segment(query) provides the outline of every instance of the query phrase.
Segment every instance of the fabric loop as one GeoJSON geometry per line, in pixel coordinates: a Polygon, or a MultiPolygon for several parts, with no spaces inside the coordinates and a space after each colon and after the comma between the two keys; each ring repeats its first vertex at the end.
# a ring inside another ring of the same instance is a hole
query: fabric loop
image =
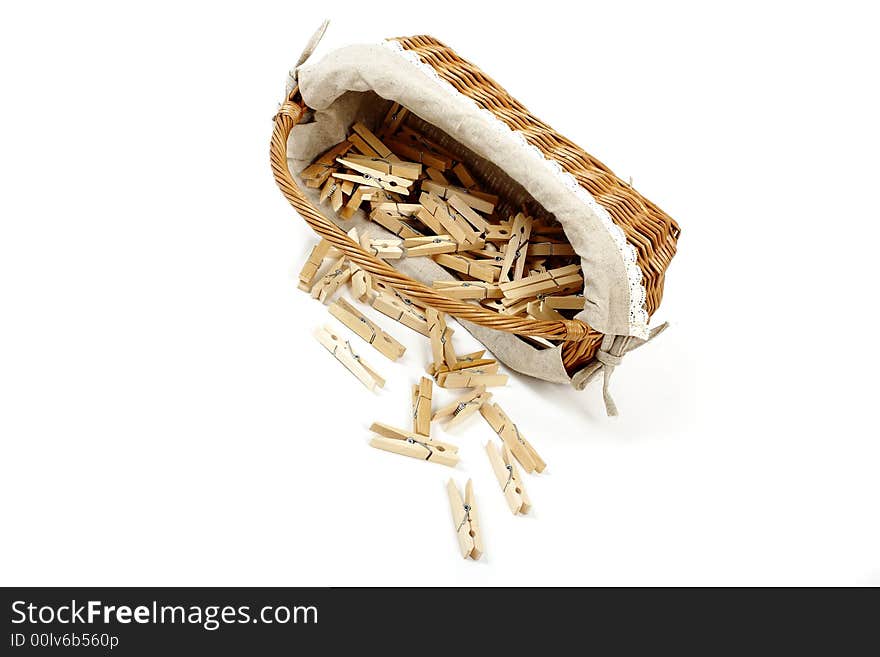
{"type": "Polygon", "coordinates": [[[604,365],[614,367],[620,365],[622,361],[622,356],[614,355],[606,351],[600,350],[595,354],[596,361],[597,360],[604,365]]]}

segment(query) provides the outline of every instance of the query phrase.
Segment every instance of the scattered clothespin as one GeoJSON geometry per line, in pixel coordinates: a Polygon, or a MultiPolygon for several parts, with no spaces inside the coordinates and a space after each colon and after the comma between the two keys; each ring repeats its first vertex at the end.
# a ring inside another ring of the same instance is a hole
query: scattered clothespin
{"type": "Polygon", "coordinates": [[[370,274],[359,267],[356,263],[350,262],[349,266],[351,274],[350,277],[350,285],[352,294],[356,300],[366,301],[368,298],[368,293],[372,286],[372,278],[370,274]]]}
{"type": "Polygon", "coordinates": [[[497,365],[480,368],[468,368],[459,370],[443,371],[437,374],[436,379],[438,386],[445,388],[473,388],[478,386],[489,387],[505,386],[508,382],[508,375],[497,373],[497,365]]]}
{"type": "Polygon", "coordinates": [[[453,467],[458,463],[459,459],[457,446],[443,442],[432,440],[425,436],[405,431],[380,423],[373,423],[369,429],[376,434],[369,443],[372,447],[397,454],[453,467]]]}
{"type": "Polygon", "coordinates": [[[472,480],[468,480],[465,487],[465,494],[463,499],[457,486],[453,480],[449,479],[447,489],[453,520],[461,552],[463,558],[479,559],[484,551],[482,537],[479,526],[477,512],[473,490],[472,480]]]}
{"type": "Polygon", "coordinates": [[[453,347],[452,340],[453,330],[448,327],[445,322],[445,315],[430,307],[426,309],[426,315],[435,369],[439,369],[444,365],[451,368],[457,363],[457,358],[453,347]]]}
{"type": "Polygon", "coordinates": [[[493,440],[489,440],[486,445],[486,449],[489,460],[509,507],[514,515],[519,513],[526,514],[531,509],[531,504],[509,449],[506,444],[502,444],[500,453],[493,440]]]}
{"type": "Polygon", "coordinates": [[[329,272],[316,281],[311,290],[311,297],[317,299],[324,304],[339,288],[343,284],[348,281],[351,275],[351,271],[349,267],[345,266],[345,258],[343,255],[332,265],[329,272]]]}
{"type": "Polygon", "coordinates": [[[483,403],[479,409],[481,414],[493,430],[508,447],[527,473],[541,472],[545,469],[546,465],[529,442],[522,436],[517,427],[507,416],[497,403],[483,403]]]}
{"type": "Polygon", "coordinates": [[[373,308],[409,328],[427,337],[430,336],[429,328],[426,316],[419,311],[416,307],[407,304],[398,297],[392,294],[385,292],[379,292],[373,300],[372,304],[373,308]]]}
{"type": "Polygon", "coordinates": [[[492,393],[487,392],[484,386],[478,386],[457,399],[451,404],[440,409],[433,414],[432,421],[442,421],[446,420],[446,429],[448,430],[460,423],[478,411],[481,405],[492,398],[492,393]]]}
{"type": "Polygon", "coordinates": [[[306,262],[299,273],[299,289],[306,291],[310,291],[314,284],[317,274],[325,259],[339,252],[326,240],[322,238],[313,248],[306,262]]]}
{"type": "Polygon", "coordinates": [[[429,374],[436,377],[444,372],[470,370],[475,368],[479,368],[485,373],[497,373],[499,367],[496,360],[489,358],[481,358],[485,351],[479,351],[471,354],[467,354],[462,356],[457,356],[457,361],[453,367],[450,367],[445,363],[438,368],[432,363],[428,365],[426,369],[429,374]]]}
{"type": "Polygon", "coordinates": [[[413,385],[413,431],[423,436],[430,436],[431,410],[433,384],[431,380],[425,377],[421,377],[420,382],[413,385]]]}
{"type": "Polygon", "coordinates": [[[318,341],[366,387],[372,391],[377,387],[384,387],[385,380],[360,357],[353,350],[349,342],[341,339],[329,326],[317,328],[315,335],[318,341]]]}
{"type": "Polygon", "coordinates": [[[330,305],[329,310],[332,315],[381,353],[392,361],[399,359],[405,353],[405,346],[389,335],[380,327],[344,299],[340,298],[330,305]]]}
{"type": "Polygon", "coordinates": [[[547,295],[556,292],[561,292],[565,290],[580,289],[583,284],[580,266],[575,263],[539,274],[535,274],[513,282],[500,282],[499,285],[505,298],[515,300],[531,297],[535,297],[540,294],[547,295]]]}

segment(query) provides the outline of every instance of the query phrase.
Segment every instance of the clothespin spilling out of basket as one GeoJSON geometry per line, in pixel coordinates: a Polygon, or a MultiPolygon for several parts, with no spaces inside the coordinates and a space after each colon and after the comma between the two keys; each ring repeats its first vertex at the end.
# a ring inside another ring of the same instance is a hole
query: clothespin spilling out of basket
{"type": "Polygon", "coordinates": [[[333,295],[344,283],[348,281],[351,275],[351,271],[349,267],[345,265],[345,258],[340,256],[331,267],[329,272],[316,281],[311,290],[311,296],[323,303],[329,300],[333,295]]]}
{"type": "Polygon", "coordinates": [[[453,479],[449,479],[447,483],[447,490],[453,521],[461,553],[463,558],[479,559],[484,552],[483,541],[479,525],[472,480],[468,480],[465,486],[464,499],[453,479]]]}
{"type": "Polygon", "coordinates": [[[371,446],[378,449],[417,459],[454,467],[459,462],[458,447],[449,443],[433,440],[429,437],[413,432],[406,431],[381,423],[376,422],[371,425],[369,430],[376,434],[370,441],[371,446]]]}
{"type": "Polygon", "coordinates": [[[426,308],[426,314],[435,371],[439,371],[444,366],[451,368],[457,364],[457,359],[452,342],[453,330],[446,325],[445,315],[432,308],[426,308]]]}
{"type": "Polygon", "coordinates": [[[531,503],[517,469],[510,451],[506,444],[502,444],[500,452],[494,441],[489,440],[486,445],[487,456],[510,509],[514,515],[528,513],[531,507],[531,503]]]}
{"type": "Polygon", "coordinates": [[[546,464],[536,451],[520,432],[518,428],[508,417],[497,403],[483,403],[479,409],[481,414],[493,430],[516,458],[527,473],[542,472],[546,468],[546,464]]]}
{"type": "Polygon", "coordinates": [[[413,385],[412,398],[413,416],[413,431],[416,433],[426,437],[430,437],[431,410],[433,391],[433,385],[431,380],[425,377],[421,377],[420,382],[413,385]]]}
{"type": "Polygon", "coordinates": [[[449,430],[477,412],[483,403],[489,401],[492,397],[492,393],[486,391],[485,386],[478,386],[464,395],[463,395],[447,406],[444,407],[435,412],[432,421],[446,421],[445,429],[449,430]]]}
{"type": "Polygon", "coordinates": [[[340,298],[330,305],[329,312],[341,322],[383,355],[393,361],[397,360],[404,354],[406,347],[388,334],[378,325],[368,318],[360,311],[344,299],[340,298]]]}
{"type": "Polygon", "coordinates": [[[329,326],[317,328],[315,335],[316,339],[369,390],[373,391],[378,387],[384,387],[385,379],[380,375],[364,360],[354,352],[349,342],[344,340],[329,326]]]}

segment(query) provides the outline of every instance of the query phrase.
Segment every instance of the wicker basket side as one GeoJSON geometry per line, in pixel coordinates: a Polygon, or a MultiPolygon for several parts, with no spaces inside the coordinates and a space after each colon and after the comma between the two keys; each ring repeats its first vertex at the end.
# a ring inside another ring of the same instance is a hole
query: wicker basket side
{"type": "MultiPolygon", "coordinates": [[[[491,112],[512,129],[521,132],[529,144],[538,148],[545,156],[558,162],[608,211],[614,221],[624,232],[628,240],[636,249],[647,295],[645,307],[650,317],[658,307],[662,298],[665,273],[675,252],[680,230],[676,222],[656,206],[614,175],[609,168],[536,117],[479,68],[456,54],[451,48],[431,36],[414,36],[394,39],[403,47],[415,53],[458,91],[491,112]]],[[[580,352],[575,360],[581,360],[586,344],[568,346],[580,352]]]]}

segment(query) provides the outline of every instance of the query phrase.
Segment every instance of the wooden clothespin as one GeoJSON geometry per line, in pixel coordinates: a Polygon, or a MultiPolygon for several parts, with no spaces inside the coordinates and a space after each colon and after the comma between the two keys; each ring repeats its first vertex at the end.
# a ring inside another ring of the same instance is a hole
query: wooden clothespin
{"type": "Polygon", "coordinates": [[[352,294],[356,300],[367,301],[369,292],[372,288],[372,278],[370,274],[361,268],[354,262],[350,262],[349,265],[351,274],[350,277],[350,285],[352,294]]]}
{"type": "Polygon", "coordinates": [[[443,173],[437,169],[430,167],[428,167],[425,172],[428,178],[440,184],[444,185],[448,185],[450,184],[448,180],[443,173]]]}
{"type": "Polygon", "coordinates": [[[505,250],[503,262],[499,280],[504,281],[522,279],[526,250],[531,232],[532,219],[519,212],[514,219],[511,238],[505,250]]]}
{"type": "Polygon", "coordinates": [[[319,157],[310,165],[305,168],[300,174],[301,179],[303,179],[307,187],[314,188],[321,187],[325,182],[337,168],[335,162],[336,157],[343,155],[349,151],[353,145],[350,141],[346,140],[336,145],[319,157]]]}
{"type": "Polygon", "coordinates": [[[527,305],[526,311],[528,315],[535,319],[542,320],[561,320],[566,319],[558,311],[550,307],[545,304],[546,299],[540,299],[528,302],[527,305]]]}
{"type": "Polygon", "coordinates": [[[366,142],[376,155],[380,158],[396,161],[399,159],[387,146],[362,123],[358,122],[352,126],[352,130],[366,142]]]}
{"type": "Polygon", "coordinates": [[[344,186],[342,182],[335,178],[329,177],[325,183],[320,194],[319,203],[324,203],[329,197],[331,206],[334,212],[339,212],[344,203],[343,190],[344,186]]]}
{"type": "Polygon", "coordinates": [[[373,300],[372,304],[373,308],[409,328],[427,337],[431,336],[426,316],[413,306],[407,304],[399,297],[381,290],[373,300]]]}
{"type": "Polygon", "coordinates": [[[407,257],[419,257],[454,252],[460,248],[459,244],[452,236],[443,234],[442,235],[426,236],[407,238],[403,240],[402,246],[407,257]]]}
{"type": "Polygon", "coordinates": [[[512,222],[502,222],[498,224],[489,224],[485,232],[485,240],[488,242],[500,242],[505,243],[510,240],[512,233],[512,222]]]}
{"type": "Polygon", "coordinates": [[[422,190],[428,192],[434,193],[442,199],[449,199],[452,195],[457,196],[466,204],[471,208],[484,214],[491,215],[495,206],[498,202],[498,196],[480,193],[470,193],[466,190],[460,187],[443,185],[426,179],[422,184],[422,190]]]}
{"type": "Polygon", "coordinates": [[[339,288],[343,284],[348,281],[351,275],[351,271],[349,267],[345,266],[345,258],[343,255],[332,265],[329,272],[318,279],[311,289],[311,297],[317,299],[324,304],[339,288]]]}
{"type": "Polygon", "coordinates": [[[447,326],[445,320],[445,315],[430,307],[426,309],[426,315],[435,369],[439,370],[443,366],[454,367],[457,362],[457,358],[452,343],[452,336],[454,331],[447,326]]]}
{"type": "Polygon", "coordinates": [[[318,328],[315,332],[315,338],[367,388],[372,391],[379,387],[384,387],[385,379],[380,375],[352,350],[349,341],[343,341],[341,337],[328,326],[318,328]]]}
{"type": "Polygon", "coordinates": [[[541,472],[546,468],[546,464],[527,440],[522,436],[517,427],[507,416],[497,403],[483,403],[479,409],[481,414],[491,427],[513,454],[527,473],[541,472]]]}
{"type": "Polygon", "coordinates": [[[451,404],[440,409],[434,413],[432,421],[446,421],[446,428],[447,430],[459,424],[478,411],[481,405],[492,398],[492,393],[487,392],[484,386],[479,386],[457,399],[451,404]]]}
{"type": "Polygon", "coordinates": [[[573,256],[575,253],[573,246],[567,243],[557,242],[548,242],[532,242],[528,245],[527,254],[528,257],[546,256],[573,256]]]}
{"type": "Polygon", "coordinates": [[[377,257],[385,260],[402,258],[406,254],[403,245],[403,240],[399,238],[372,238],[365,244],[365,248],[370,252],[377,257]]]}
{"type": "Polygon", "coordinates": [[[452,167],[454,163],[454,158],[440,147],[406,126],[402,124],[398,133],[391,139],[386,138],[388,147],[398,155],[412,161],[417,161],[429,167],[444,171],[452,167]]]}
{"type": "Polygon", "coordinates": [[[463,558],[479,559],[484,552],[482,536],[479,527],[477,511],[473,490],[472,480],[468,480],[465,487],[465,494],[463,499],[457,486],[453,480],[449,479],[447,489],[453,521],[461,553],[463,558]]]}
{"type": "Polygon", "coordinates": [[[405,119],[409,112],[406,108],[402,106],[398,103],[394,102],[389,109],[385,117],[379,130],[379,137],[384,138],[393,135],[398,129],[405,119]]]}
{"type": "Polygon", "coordinates": [[[452,194],[448,200],[448,204],[455,210],[470,224],[479,232],[483,233],[488,229],[489,225],[488,221],[475,212],[467,203],[456,194],[452,194]]]}
{"type": "Polygon", "coordinates": [[[331,314],[374,348],[392,361],[399,359],[405,352],[405,347],[362,313],[344,299],[340,298],[330,305],[329,310],[331,314]]]}
{"type": "Polygon", "coordinates": [[[405,456],[453,467],[458,463],[459,459],[457,446],[443,442],[432,440],[428,437],[422,435],[401,430],[382,423],[373,423],[369,429],[377,435],[370,440],[370,445],[375,448],[405,456]]]}
{"type": "Polygon", "coordinates": [[[348,201],[339,213],[340,217],[345,220],[351,219],[359,209],[361,205],[365,200],[369,200],[370,196],[369,187],[362,185],[357,185],[352,193],[348,201]]]}
{"type": "Polygon", "coordinates": [[[435,377],[444,372],[469,370],[467,369],[480,368],[485,372],[497,373],[498,369],[498,364],[496,360],[482,357],[485,351],[479,351],[468,354],[457,356],[457,361],[452,368],[445,363],[438,368],[432,363],[428,365],[426,369],[429,374],[435,377]]]}
{"type": "Polygon", "coordinates": [[[372,175],[387,176],[404,179],[410,182],[418,180],[422,172],[422,164],[414,162],[406,162],[384,158],[370,157],[358,155],[353,155],[336,159],[339,163],[361,173],[372,175]]]}
{"type": "Polygon", "coordinates": [[[493,283],[498,281],[500,271],[499,267],[492,266],[488,261],[479,261],[458,253],[456,254],[441,254],[434,256],[434,260],[443,267],[472,277],[489,283],[493,283]]]}
{"type": "Polygon", "coordinates": [[[414,217],[422,208],[421,204],[415,203],[379,202],[373,208],[373,210],[379,210],[390,213],[399,217],[414,217]]]}
{"type": "Polygon", "coordinates": [[[461,183],[462,187],[469,190],[477,188],[477,183],[463,163],[459,163],[453,168],[453,172],[461,183]]]}
{"type": "Polygon", "coordinates": [[[513,514],[526,514],[531,509],[531,504],[509,449],[506,444],[502,444],[500,453],[494,442],[490,440],[486,445],[486,449],[489,460],[509,507],[513,514]]]}
{"type": "Polygon", "coordinates": [[[500,287],[496,284],[479,281],[433,281],[432,286],[444,295],[454,299],[465,300],[500,299],[502,295],[500,287]]]}
{"type": "Polygon", "coordinates": [[[317,274],[325,259],[329,257],[338,256],[338,252],[326,239],[321,239],[313,248],[306,262],[299,273],[299,289],[306,291],[310,291],[314,285],[317,274]]]}
{"type": "Polygon", "coordinates": [[[413,385],[412,401],[413,405],[413,431],[416,433],[426,437],[430,436],[431,412],[433,384],[431,380],[425,377],[421,377],[420,382],[413,385]]]}
{"type": "Polygon", "coordinates": [[[497,363],[496,365],[479,368],[468,368],[450,371],[442,371],[435,377],[439,386],[445,388],[453,388],[494,387],[507,385],[509,375],[497,373],[497,363]]]}
{"type": "Polygon", "coordinates": [[[544,300],[544,305],[549,308],[559,310],[563,309],[568,310],[579,310],[585,308],[585,299],[582,293],[577,295],[559,296],[547,296],[544,300]]]}
{"type": "Polygon", "coordinates": [[[371,212],[369,216],[372,221],[382,226],[400,238],[410,238],[421,237],[420,233],[402,220],[401,215],[397,215],[375,207],[371,212]]]}
{"type": "Polygon", "coordinates": [[[529,297],[536,297],[540,294],[547,295],[568,290],[573,291],[581,289],[583,285],[583,279],[580,266],[576,264],[570,265],[550,270],[544,273],[531,275],[513,282],[500,282],[499,285],[505,298],[513,300],[517,300],[529,297]]]}

